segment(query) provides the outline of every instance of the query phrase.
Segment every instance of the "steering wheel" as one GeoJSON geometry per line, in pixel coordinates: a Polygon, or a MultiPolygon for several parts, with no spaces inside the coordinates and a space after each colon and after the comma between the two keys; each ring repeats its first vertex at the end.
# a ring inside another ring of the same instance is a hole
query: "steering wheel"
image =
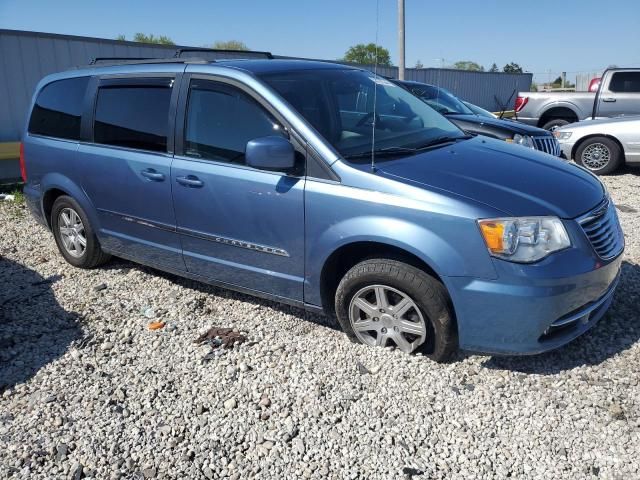
{"type": "Polygon", "coordinates": [[[382,124],[380,116],[377,112],[369,112],[364,116],[357,122],[356,127],[361,127],[367,124],[370,120],[374,120],[374,121],[376,125],[380,125],[382,124]]]}

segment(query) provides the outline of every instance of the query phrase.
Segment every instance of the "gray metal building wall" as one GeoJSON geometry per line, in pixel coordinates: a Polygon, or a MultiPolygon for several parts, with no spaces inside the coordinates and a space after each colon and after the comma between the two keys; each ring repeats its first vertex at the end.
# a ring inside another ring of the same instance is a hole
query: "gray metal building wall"
{"type": "MultiPolygon", "coordinates": [[[[28,106],[38,81],[47,74],[86,64],[94,57],[171,57],[178,46],[147,45],[133,42],[33,32],[0,29],[0,142],[18,142],[25,123],[28,106]]],[[[406,79],[436,84],[448,89],[463,99],[490,110],[498,110],[500,106],[493,97],[497,96],[500,102],[506,103],[513,91],[529,91],[532,75],[474,72],[443,69],[406,69],[406,79]]],[[[378,74],[397,77],[397,67],[378,67],[378,74]]],[[[221,58],[226,54],[216,54],[212,57],[221,58]]],[[[373,70],[373,66],[361,66],[373,70]]]]}
{"type": "Polygon", "coordinates": [[[113,56],[130,56],[135,57],[156,56],[160,57],[170,55],[175,49],[121,42],[30,32],[0,30],[0,96],[6,99],[0,109],[0,142],[18,140],[25,123],[27,111],[35,88],[40,79],[51,73],[68,69],[74,66],[86,65],[92,57],[113,56]]]}
{"type": "MultiPolygon", "coordinates": [[[[519,74],[478,72],[450,69],[444,69],[428,68],[422,69],[406,68],[405,73],[405,80],[415,81],[437,85],[450,91],[462,99],[491,111],[500,111],[505,105],[507,110],[512,110],[517,92],[530,90],[533,75],[529,73],[519,74]]],[[[378,74],[389,77],[398,78],[398,67],[377,67],[378,74]]],[[[373,71],[374,67],[370,64],[363,67],[373,71]]]]}
{"type": "MultiPolygon", "coordinates": [[[[77,66],[87,65],[92,58],[101,57],[140,57],[161,58],[172,57],[177,48],[190,48],[177,46],[149,45],[133,42],[23,31],[7,30],[0,29],[0,142],[15,141],[19,139],[26,120],[27,111],[35,88],[40,79],[51,73],[62,71],[77,66]]],[[[224,57],[224,54],[215,54],[216,58],[224,57]]]]}

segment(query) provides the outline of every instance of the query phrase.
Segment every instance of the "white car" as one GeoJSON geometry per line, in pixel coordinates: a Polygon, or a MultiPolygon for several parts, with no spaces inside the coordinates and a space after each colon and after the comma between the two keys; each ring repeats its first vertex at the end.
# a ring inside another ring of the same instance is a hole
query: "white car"
{"type": "Polygon", "coordinates": [[[610,174],[625,164],[630,165],[640,165],[640,116],[626,116],[614,118],[587,120],[567,125],[556,129],[554,133],[566,158],[574,161],[598,175],[610,174]]]}

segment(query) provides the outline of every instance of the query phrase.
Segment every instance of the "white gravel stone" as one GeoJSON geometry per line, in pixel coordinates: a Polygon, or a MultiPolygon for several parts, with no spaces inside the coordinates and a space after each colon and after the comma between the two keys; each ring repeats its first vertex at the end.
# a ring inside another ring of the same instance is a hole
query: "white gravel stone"
{"type": "Polygon", "coordinates": [[[353,344],[327,320],[289,307],[200,284],[117,259],[96,270],[78,270],[65,263],[57,251],[52,236],[14,202],[0,202],[0,478],[267,478],[361,478],[374,479],[417,478],[640,479],[640,172],[636,170],[603,179],[620,208],[619,214],[627,238],[620,286],[609,314],[595,328],[566,347],[542,356],[501,358],[460,353],[452,364],[438,365],[423,357],[353,344]],[[231,327],[247,333],[248,342],[203,362],[211,347],[194,344],[194,340],[211,326],[231,327]],[[163,330],[148,331],[149,315],[168,324],[163,330]]]}

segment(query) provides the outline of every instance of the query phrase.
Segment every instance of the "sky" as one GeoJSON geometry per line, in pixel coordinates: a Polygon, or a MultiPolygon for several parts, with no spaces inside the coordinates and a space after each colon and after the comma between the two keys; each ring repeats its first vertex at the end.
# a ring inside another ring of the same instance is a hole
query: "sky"
{"type": "MultiPolygon", "coordinates": [[[[182,0],[178,2],[163,0],[0,0],[0,28],[113,38],[120,34],[130,38],[137,32],[169,36],[177,45],[202,46],[221,40],[239,39],[255,50],[268,50],[275,54],[328,59],[339,59],[352,44],[377,42],[390,51],[393,63],[397,65],[397,0],[391,0],[261,0],[182,0]]],[[[488,69],[494,62],[500,67],[509,62],[515,62],[534,75],[534,80],[540,82],[555,79],[563,70],[571,80],[577,72],[597,72],[610,65],[625,66],[640,66],[640,0],[618,0],[606,3],[601,0],[452,0],[446,1],[406,0],[406,64],[413,67],[419,59],[425,67],[448,65],[460,60],[473,60],[488,69]]]]}

